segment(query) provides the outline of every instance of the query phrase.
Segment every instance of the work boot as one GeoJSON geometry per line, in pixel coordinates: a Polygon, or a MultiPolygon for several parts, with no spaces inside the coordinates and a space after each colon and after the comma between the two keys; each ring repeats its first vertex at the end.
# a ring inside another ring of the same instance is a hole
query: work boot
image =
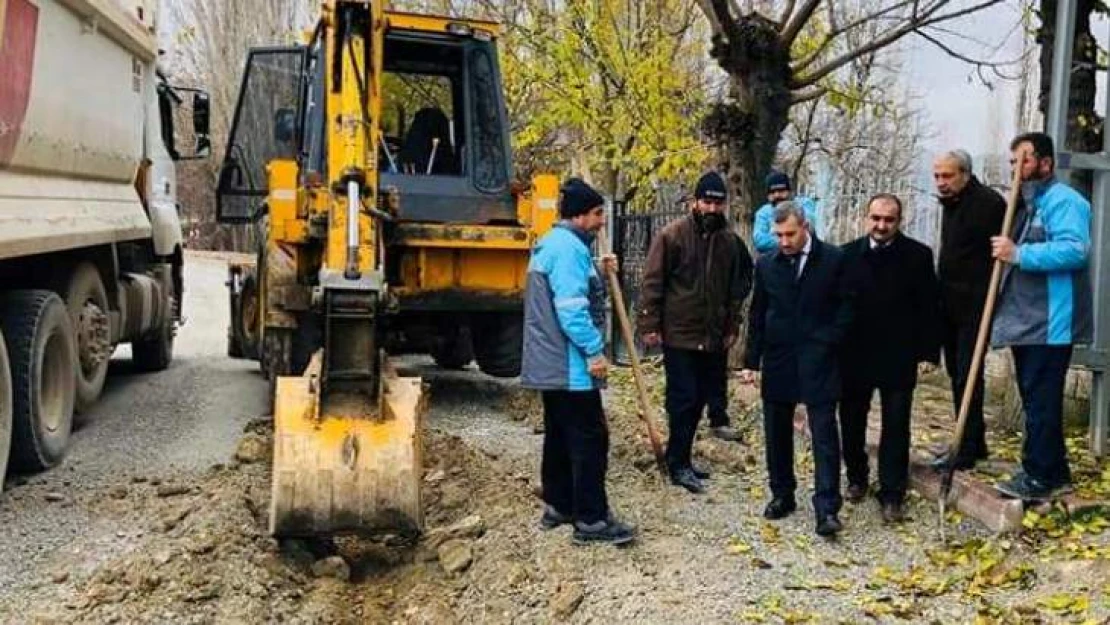
{"type": "Polygon", "coordinates": [[[1015,476],[1010,479],[996,484],[995,489],[1005,495],[1023,500],[1045,500],[1064,495],[1072,492],[1071,484],[1065,481],[1055,485],[1034,478],[1020,470],[1015,476]]]}
{"type": "Polygon", "coordinates": [[[850,483],[846,489],[845,498],[848,502],[855,503],[859,503],[866,497],[868,490],[868,486],[865,484],[850,483]]]}
{"type": "Polygon", "coordinates": [[[884,523],[890,524],[901,523],[904,519],[904,514],[902,502],[890,501],[882,503],[881,513],[884,523]]]}
{"type": "Polygon", "coordinates": [[[842,524],[836,514],[828,514],[820,517],[817,522],[816,529],[816,533],[823,537],[829,538],[833,537],[843,529],[842,524]]]}
{"type": "Polygon", "coordinates": [[[737,428],[727,425],[717,426],[711,427],[711,432],[713,436],[721,440],[733,442],[742,442],[743,438],[741,433],[737,428]]]}
{"type": "Polygon", "coordinates": [[[767,520],[777,520],[785,517],[796,511],[796,503],[793,499],[789,499],[781,497],[775,497],[768,504],[765,509],[763,515],[767,520]]]}
{"type": "Polygon", "coordinates": [[[552,506],[545,504],[543,513],[540,522],[542,530],[550,530],[558,527],[564,524],[571,523],[573,519],[570,515],[564,514],[560,512],[552,506]]]}
{"type": "Polygon", "coordinates": [[[672,484],[681,486],[692,493],[699,494],[704,492],[704,486],[692,469],[687,467],[678,469],[672,471],[670,476],[672,484]]]}
{"type": "Polygon", "coordinates": [[[617,546],[627,544],[635,540],[637,532],[636,528],[617,520],[610,515],[609,518],[590,524],[579,522],[574,522],[573,542],[580,545],[598,543],[607,543],[617,546]]]}

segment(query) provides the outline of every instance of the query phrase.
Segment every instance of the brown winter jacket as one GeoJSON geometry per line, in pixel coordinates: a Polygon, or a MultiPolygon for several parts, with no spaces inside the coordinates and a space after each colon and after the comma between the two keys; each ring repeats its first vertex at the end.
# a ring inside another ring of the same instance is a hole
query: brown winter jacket
{"type": "Polygon", "coordinates": [[[652,240],[645,267],[638,303],[638,331],[643,334],[660,332],[667,347],[712,352],[725,351],[725,336],[737,336],[741,320],[742,303],[750,292],[753,264],[747,248],[738,236],[727,228],[711,234],[703,232],[691,214],[668,225],[652,240]]]}

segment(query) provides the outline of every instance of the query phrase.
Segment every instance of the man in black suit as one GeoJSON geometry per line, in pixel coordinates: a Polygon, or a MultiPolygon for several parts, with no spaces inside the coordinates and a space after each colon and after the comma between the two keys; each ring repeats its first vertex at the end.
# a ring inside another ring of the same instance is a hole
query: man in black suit
{"type": "Polygon", "coordinates": [[[842,503],[839,486],[840,446],[835,410],[840,395],[839,350],[852,319],[852,291],[840,249],[820,241],[809,232],[804,210],[792,202],[782,202],[774,209],[772,230],[778,241],[778,250],[757,260],[744,370],[740,374],[741,382],[754,382],[757,370],[762,370],[761,394],[763,398],[766,458],[773,498],[764,511],[765,519],[781,519],[796,510],[793,452],[793,418],[796,405],[801,402],[807,407],[815,464],[815,493],[813,498],[818,534],[830,538],[843,528],[837,516],[842,503]]]}
{"type": "Polygon", "coordinates": [[[911,409],[919,362],[939,363],[939,291],[931,248],[901,233],[902,203],[895,195],[878,193],[869,200],[867,211],[867,223],[869,234],[843,246],[845,262],[857,291],[853,321],[844,344],[841,370],[844,384],[840,408],[842,448],[848,479],[846,498],[851,502],[860,502],[867,494],[869,466],[865,446],[868,414],[874,390],[879,390],[881,406],[881,435],[878,458],[879,484],[878,496],[884,521],[890,523],[901,521],[908,475],[911,409]]]}

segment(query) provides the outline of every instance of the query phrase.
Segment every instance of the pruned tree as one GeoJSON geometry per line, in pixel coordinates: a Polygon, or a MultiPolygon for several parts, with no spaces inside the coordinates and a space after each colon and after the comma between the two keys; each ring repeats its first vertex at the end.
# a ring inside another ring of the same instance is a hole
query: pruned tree
{"type": "MultiPolygon", "coordinates": [[[[753,210],[763,196],[762,179],[770,167],[793,107],[844,90],[842,70],[857,59],[881,50],[914,33],[927,37],[930,42],[943,46],[938,28],[944,24],[996,4],[1002,0],[981,0],[971,3],[957,3],[950,0],[894,0],[877,7],[872,1],[837,5],[819,0],[788,0],[783,3],[741,4],[741,0],[697,0],[712,28],[712,56],[729,76],[728,100],[715,106],[704,122],[707,132],[725,148],[730,185],[738,208],[753,210]],[[875,37],[853,40],[851,35],[875,23],[882,25],[875,37]]],[[[741,235],[749,235],[751,219],[740,219],[741,235]]]]}

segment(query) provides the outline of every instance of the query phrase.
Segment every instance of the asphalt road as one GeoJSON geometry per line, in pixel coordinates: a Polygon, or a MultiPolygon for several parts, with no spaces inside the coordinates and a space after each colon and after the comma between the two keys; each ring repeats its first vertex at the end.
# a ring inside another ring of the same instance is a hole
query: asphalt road
{"type": "Polygon", "coordinates": [[[217,257],[189,255],[186,262],[185,326],[180,328],[175,342],[175,358],[169,369],[155,374],[136,374],[131,369],[129,347],[120,347],[114,357],[103,397],[93,410],[87,425],[74,433],[67,457],[62,465],[36,476],[8,476],[4,494],[0,495],[0,615],[4,603],[12,604],[20,590],[38,584],[60,566],[85,569],[128,548],[135,538],[133,528],[121,527],[120,519],[104,519],[95,513],[97,493],[140,481],[187,482],[213,465],[229,461],[246,424],[266,411],[266,385],[255,362],[228,359],[226,355],[227,299],[224,283],[227,265],[217,257]]]}

